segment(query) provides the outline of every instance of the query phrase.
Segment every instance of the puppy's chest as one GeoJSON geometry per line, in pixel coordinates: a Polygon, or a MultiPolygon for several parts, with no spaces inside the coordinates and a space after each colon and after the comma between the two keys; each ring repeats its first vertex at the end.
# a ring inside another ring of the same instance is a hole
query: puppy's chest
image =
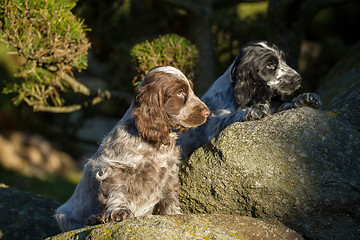
{"type": "Polygon", "coordinates": [[[135,216],[147,215],[152,209],[156,203],[158,203],[163,196],[166,187],[170,182],[170,176],[177,177],[178,171],[178,167],[176,162],[173,158],[169,158],[165,156],[158,155],[152,159],[147,159],[147,161],[142,163],[135,169],[134,174],[130,179],[128,183],[129,200],[131,206],[131,210],[134,212],[135,216]]]}
{"type": "Polygon", "coordinates": [[[170,174],[177,173],[178,166],[177,166],[179,157],[177,153],[169,154],[164,154],[158,153],[151,156],[139,164],[138,168],[136,171],[140,178],[143,176],[147,176],[142,180],[147,181],[151,179],[154,183],[155,187],[161,187],[162,183],[167,181],[170,174]]]}

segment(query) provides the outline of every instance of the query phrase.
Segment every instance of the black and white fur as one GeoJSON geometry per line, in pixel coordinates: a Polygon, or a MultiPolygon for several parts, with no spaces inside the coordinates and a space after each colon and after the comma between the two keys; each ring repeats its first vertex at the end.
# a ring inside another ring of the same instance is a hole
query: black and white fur
{"type": "Polygon", "coordinates": [[[180,135],[178,143],[181,146],[183,158],[185,158],[193,151],[207,142],[213,137],[218,135],[226,126],[236,122],[256,120],[268,115],[288,109],[306,106],[318,109],[321,104],[319,96],[314,93],[304,93],[296,97],[290,102],[284,102],[285,97],[291,94],[300,87],[302,78],[294,69],[287,65],[284,52],[275,45],[266,41],[254,41],[246,44],[240,51],[234,61],[222,76],[219,77],[201,99],[207,105],[211,112],[211,114],[206,123],[200,126],[180,135]]]}

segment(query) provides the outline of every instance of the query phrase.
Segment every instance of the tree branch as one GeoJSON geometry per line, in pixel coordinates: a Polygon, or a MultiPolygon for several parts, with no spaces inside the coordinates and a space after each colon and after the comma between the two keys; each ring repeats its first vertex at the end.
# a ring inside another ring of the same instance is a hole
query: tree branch
{"type": "Polygon", "coordinates": [[[34,105],[33,108],[34,111],[37,112],[43,112],[60,113],[69,113],[74,112],[81,109],[82,107],[82,105],[78,104],[74,104],[76,105],[66,106],[58,107],[52,106],[34,105]]]}
{"type": "Polygon", "coordinates": [[[124,93],[118,92],[111,92],[107,90],[104,91],[99,89],[100,90],[94,91],[90,94],[95,97],[93,97],[93,98],[84,102],[80,104],[75,104],[68,106],[61,106],[59,107],[53,106],[35,105],[28,102],[27,101],[28,105],[33,106],[34,111],[42,112],[63,113],[70,113],[91,106],[98,104],[106,100],[117,98],[121,99],[125,99],[129,104],[132,100],[132,98],[131,94],[124,93]]]}
{"type": "Polygon", "coordinates": [[[99,89],[95,90],[92,90],[67,74],[62,74],[62,79],[68,84],[69,84],[72,89],[75,93],[79,93],[92,98],[80,104],[75,104],[68,106],[46,106],[32,103],[29,99],[25,98],[23,99],[28,105],[33,107],[34,111],[50,112],[57,113],[68,113],[76,111],[86,107],[92,106],[100,103],[106,100],[113,99],[120,99],[124,100],[130,104],[132,100],[133,96],[130,94],[123,92],[104,90],[99,89]]]}
{"type": "Polygon", "coordinates": [[[69,84],[72,89],[75,93],[80,93],[89,97],[91,92],[90,89],[83,84],[73,78],[69,75],[68,74],[64,74],[58,73],[65,82],[69,84]]]}
{"type": "Polygon", "coordinates": [[[129,102],[133,101],[132,100],[132,95],[124,92],[111,91],[107,90],[100,90],[102,89],[92,90],[90,89],[86,86],[78,81],[67,74],[63,74],[63,79],[68,83],[75,93],[80,93],[87,96],[95,97],[99,97],[105,100],[107,100],[111,98],[114,98],[123,99],[129,102]]]}
{"type": "Polygon", "coordinates": [[[130,94],[125,92],[113,91],[97,89],[98,90],[91,90],[90,96],[93,96],[94,98],[94,103],[93,105],[105,100],[116,99],[120,99],[124,100],[129,103],[131,103],[133,98],[134,97],[130,94]],[[102,101],[99,101],[100,100],[102,101]]]}

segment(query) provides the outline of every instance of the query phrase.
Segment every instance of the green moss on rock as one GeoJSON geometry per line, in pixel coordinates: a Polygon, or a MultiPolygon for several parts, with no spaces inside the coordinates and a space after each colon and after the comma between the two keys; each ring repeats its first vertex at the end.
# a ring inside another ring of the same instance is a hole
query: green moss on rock
{"type": "Polygon", "coordinates": [[[320,111],[309,108],[300,108],[279,113],[257,121],[236,123],[227,128],[216,138],[212,139],[210,143],[195,151],[186,164],[181,167],[180,178],[182,185],[180,195],[181,207],[185,213],[201,213],[232,214],[264,218],[274,218],[312,239],[326,239],[326,236],[332,236],[337,240],[346,235],[344,229],[351,230],[354,234],[349,239],[356,239],[359,235],[357,221],[357,211],[345,214],[352,209],[357,209],[360,198],[359,190],[360,182],[360,161],[359,157],[360,145],[360,135],[350,127],[340,121],[338,116],[334,116],[325,111],[320,111]],[[318,229],[319,221],[324,225],[318,229]],[[347,223],[346,227],[338,221],[347,223]]]}
{"type": "Polygon", "coordinates": [[[184,215],[162,216],[156,216],[140,217],[135,219],[131,219],[118,223],[105,224],[83,229],[76,230],[58,235],[47,239],[47,240],[78,239],[87,239],[91,240],[100,239],[117,239],[121,240],[134,239],[213,239],[289,239],[302,239],[301,236],[292,230],[280,224],[271,222],[266,220],[261,220],[247,217],[218,215],[201,215],[184,215]]]}

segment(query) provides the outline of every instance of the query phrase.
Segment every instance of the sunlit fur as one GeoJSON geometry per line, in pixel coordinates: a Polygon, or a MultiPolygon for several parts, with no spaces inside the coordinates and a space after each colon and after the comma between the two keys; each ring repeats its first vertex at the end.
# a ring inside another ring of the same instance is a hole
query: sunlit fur
{"type": "Polygon", "coordinates": [[[284,102],[285,97],[291,94],[300,87],[301,81],[301,77],[295,70],[288,66],[285,60],[285,54],[274,44],[264,41],[256,41],[245,44],[233,62],[223,75],[219,77],[201,99],[205,102],[211,111],[211,114],[206,123],[200,126],[180,135],[178,142],[181,148],[184,159],[193,151],[207,142],[213,137],[218,135],[226,126],[236,122],[256,120],[273,113],[296,107],[307,106],[315,108],[319,108],[321,103],[319,97],[313,93],[305,93],[298,96],[290,102],[284,102]]]}
{"type": "Polygon", "coordinates": [[[141,84],[136,88],[133,102],[124,116],[111,131],[105,137],[98,150],[88,161],[84,167],[84,174],[70,199],[56,210],[55,217],[62,231],[68,231],[90,225],[124,220],[130,218],[156,213],[163,214],[180,214],[178,195],[180,187],[178,177],[178,165],[181,159],[179,146],[175,146],[177,135],[177,131],[184,132],[191,127],[195,127],[205,122],[210,112],[204,103],[194,94],[191,82],[177,69],[170,67],[158,67],[150,70],[141,84]]]}

